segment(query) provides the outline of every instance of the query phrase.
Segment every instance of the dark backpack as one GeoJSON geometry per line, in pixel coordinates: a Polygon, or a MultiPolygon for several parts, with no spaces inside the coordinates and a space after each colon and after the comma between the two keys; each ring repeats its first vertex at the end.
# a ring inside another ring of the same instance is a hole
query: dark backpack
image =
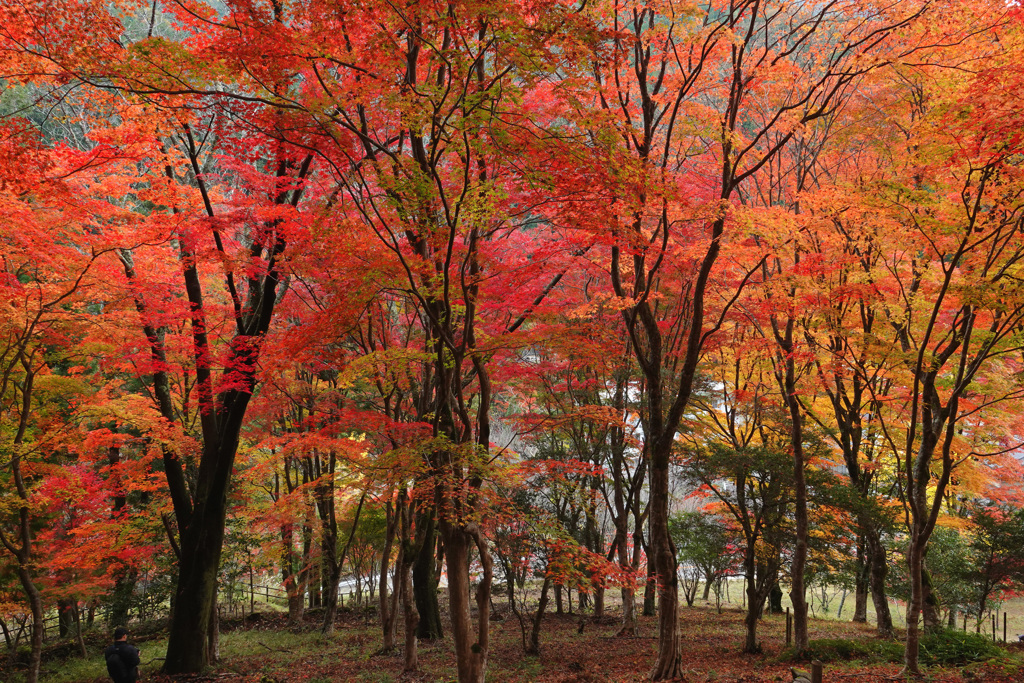
{"type": "Polygon", "coordinates": [[[126,683],[132,680],[128,668],[121,657],[120,652],[117,647],[112,645],[104,652],[108,673],[115,683],[126,683]]]}

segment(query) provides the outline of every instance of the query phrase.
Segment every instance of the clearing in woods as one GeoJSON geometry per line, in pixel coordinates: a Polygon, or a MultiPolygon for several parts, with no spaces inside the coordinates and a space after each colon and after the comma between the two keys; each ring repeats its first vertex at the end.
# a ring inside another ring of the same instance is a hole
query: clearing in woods
{"type": "MultiPolygon", "coordinates": [[[[420,672],[403,675],[401,653],[380,654],[381,635],[375,617],[342,610],[335,635],[326,637],[319,634],[317,614],[310,614],[303,629],[289,630],[283,614],[268,612],[223,620],[220,644],[221,662],[210,676],[187,679],[237,683],[270,683],[385,682],[409,681],[446,683],[455,679],[454,652],[450,639],[420,645],[420,672]]],[[[495,611],[502,620],[493,622],[487,680],[502,683],[548,682],[555,683],[611,683],[644,681],[656,654],[656,622],[654,617],[641,617],[639,638],[615,637],[619,624],[614,609],[600,623],[588,617],[580,634],[580,616],[571,614],[548,614],[543,621],[540,657],[523,656],[519,623],[500,602],[495,611]]],[[[742,655],[743,615],[738,604],[724,603],[720,615],[713,604],[682,608],[685,680],[727,682],[791,681],[790,662],[785,659],[785,616],[766,616],[759,625],[761,655],[742,655]]],[[[1024,682],[1024,645],[1013,642],[1003,648],[1003,655],[988,663],[928,668],[926,679],[935,683],[1024,682]]],[[[96,630],[89,640],[90,659],[76,659],[71,642],[64,649],[67,659],[54,647],[43,664],[43,683],[96,683],[107,680],[99,652],[106,643],[104,634],[96,630]]],[[[825,674],[824,681],[901,681],[899,663],[880,661],[884,654],[838,653],[826,651],[825,674]]],[[[898,653],[900,645],[876,641],[871,625],[849,623],[845,620],[811,619],[811,638],[851,640],[863,649],[898,653]]],[[[142,652],[142,679],[155,682],[173,680],[157,675],[166,643],[161,632],[139,630],[134,639],[142,652]]],[[[1011,622],[1021,619],[1019,599],[1009,605],[1011,622]]],[[[0,671],[5,680],[18,681],[17,673],[0,671]]],[[[1009,639],[1014,642],[1019,629],[1010,628],[1009,639]]]]}

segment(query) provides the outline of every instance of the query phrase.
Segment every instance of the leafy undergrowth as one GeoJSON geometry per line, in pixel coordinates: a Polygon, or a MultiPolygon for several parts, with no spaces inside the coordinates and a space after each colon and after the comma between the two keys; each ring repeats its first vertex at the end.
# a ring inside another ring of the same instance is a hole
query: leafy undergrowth
{"type": "MultiPolygon", "coordinates": [[[[269,683],[388,682],[447,683],[456,679],[451,639],[420,645],[420,674],[403,676],[401,653],[379,655],[380,633],[373,623],[353,613],[342,613],[334,635],[321,636],[312,617],[300,631],[288,630],[282,615],[258,615],[254,618],[224,622],[221,640],[221,663],[212,676],[194,679],[229,683],[269,683]]],[[[600,623],[589,620],[579,634],[579,617],[572,615],[551,615],[544,620],[541,657],[523,657],[517,620],[493,621],[488,680],[503,683],[611,683],[644,681],[655,658],[657,625],[654,618],[641,618],[639,638],[616,638],[617,624],[613,614],[600,623]]],[[[755,682],[792,680],[784,646],[785,618],[768,617],[759,626],[762,654],[742,655],[743,624],[741,612],[695,608],[682,610],[684,680],[692,682],[755,682]]],[[[825,681],[899,681],[901,645],[874,639],[871,627],[843,622],[811,620],[816,657],[826,660],[825,681]]],[[[1024,651],[1017,645],[992,649],[960,634],[922,647],[930,662],[969,662],[964,653],[996,659],[966,667],[932,666],[927,671],[927,680],[939,683],[1024,681],[1024,651]]],[[[43,683],[99,683],[106,680],[97,642],[89,660],[51,658],[44,662],[43,683]]],[[[157,675],[165,644],[155,633],[139,645],[143,652],[143,679],[156,683],[169,683],[172,679],[157,675]]]]}
{"type": "MultiPolygon", "coordinates": [[[[986,636],[954,630],[944,630],[937,633],[922,636],[920,644],[920,661],[926,665],[959,665],[991,660],[1000,657],[1004,651],[986,636]]],[[[815,660],[828,661],[862,659],[879,661],[900,662],[903,658],[904,650],[902,642],[874,639],[822,638],[811,640],[808,648],[801,659],[805,661],[815,660]]],[[[782,656],[783,661],[795,659],[792,650],[785,650],[782,656]]]]}

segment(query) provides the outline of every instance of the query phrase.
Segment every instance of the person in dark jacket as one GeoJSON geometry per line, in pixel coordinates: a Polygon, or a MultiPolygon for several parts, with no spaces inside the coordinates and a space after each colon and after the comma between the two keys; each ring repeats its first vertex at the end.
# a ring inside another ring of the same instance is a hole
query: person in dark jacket
{"type": "Polygon", "coordinates": [[[139,676],[138,667],[140,663],[139,650],[127,642],[128,630],[122,627],[114,629],[114,642],[104,652],[108,673],[115,683],[135,683],[139,676]]]}

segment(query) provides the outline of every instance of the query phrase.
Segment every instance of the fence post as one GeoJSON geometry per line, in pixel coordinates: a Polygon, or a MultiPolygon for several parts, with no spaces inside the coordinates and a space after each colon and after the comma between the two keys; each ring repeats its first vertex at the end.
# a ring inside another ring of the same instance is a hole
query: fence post
{"type": "Polygon", "coordinates": [[[786,614],[786,644],[788,647],[791,643],[792,631],[792,622],[791,618],[790,607],[787,607],[786,614]]]}
{"type": "Polygon", "coordinates": [[[992,640],[994,644],[997,640],[996,635],[996,613],[992,611],[991,615],[992,631],[992,640]]]}
{"type": "Polygon", "coordinates": [[[1007,643],[1007,614],[1004,610],[1003,615],[1003,640],[1004,644],[1007,643]]]}
{"type": "Polygon", "coordinates": [[[821,661],[814,660],[811,665],[811,683],[822,683],[823,679],[823,666],[821,661]]]}

